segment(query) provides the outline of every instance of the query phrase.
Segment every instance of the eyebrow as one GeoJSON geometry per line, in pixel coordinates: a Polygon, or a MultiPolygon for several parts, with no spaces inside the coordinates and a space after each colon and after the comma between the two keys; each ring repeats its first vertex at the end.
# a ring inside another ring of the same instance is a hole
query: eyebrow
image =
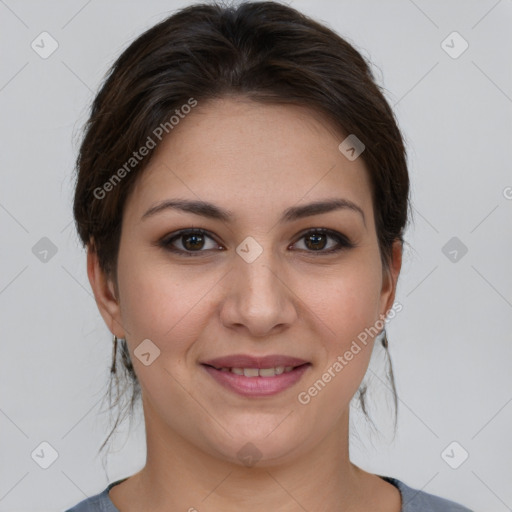
{"type": "MultiPolygon", "coordinates": [[[[187,212],[202,216],[207,218],[229,222],[233,220],[235,216],[232,211],[221,208],[209,202],[198,200],[174,199],[161,201],[150,208],[145,212],[141,218],[142,221],[156,214],[169,209],[187,212]]],[[[285,210],[279,222],[290,222],[307,217],[339,210],[351,210],[360,214],[366,227],[366,221],[364,211],[355,203],[347,199],[337,198],[313,202],[305,205],[291,207],[285,210]]]]}

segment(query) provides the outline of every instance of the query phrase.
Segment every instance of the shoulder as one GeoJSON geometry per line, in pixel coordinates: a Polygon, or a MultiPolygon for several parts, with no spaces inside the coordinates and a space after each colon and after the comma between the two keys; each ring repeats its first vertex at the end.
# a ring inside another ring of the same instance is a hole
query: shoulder
{"type": "Polygon", "coordinates": [[[390,477],[381,477],[397,487],[402,495],[402,512],[472,512],[471,510],[461,505],[449,500],[409,487],[401,481],[390,477]]]}
{"type": "Polygon", "coordinates": [[[119,480],[108,485],[106,489],[99,493],[83,500],[71,508],[64,512],[120,512],[114,505],[110,499],[108,492],[115,485],[124,480],[119,480]]]}

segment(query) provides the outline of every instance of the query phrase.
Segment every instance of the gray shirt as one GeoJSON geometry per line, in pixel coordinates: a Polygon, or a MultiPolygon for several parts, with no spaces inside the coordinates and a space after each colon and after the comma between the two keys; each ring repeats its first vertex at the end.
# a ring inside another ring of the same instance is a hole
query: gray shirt
{"type": "MultiPolygon", "coordinates": [[[[381,476],[385,480],[399,489],[402,499],[402,507],[401,512],[472,512],[471,510],[463,506],[453,502],[409,487],[402,482],[394,478],[381,476]]],[[[65,512],[120,512],[111,501],[108,493],[111,488],[125,480],[126,478],[110,483],[107,488],[102,492],[84,500],[65,512]]]]}

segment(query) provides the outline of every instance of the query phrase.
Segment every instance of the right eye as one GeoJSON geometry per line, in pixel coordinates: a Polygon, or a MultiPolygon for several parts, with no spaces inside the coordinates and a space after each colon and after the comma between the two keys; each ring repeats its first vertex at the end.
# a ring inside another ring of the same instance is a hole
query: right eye
{"type": "Polygon", "coordinates": [[[220,250],[219,246],[209,234],[205,230],[197,228],[190,228],[175,233],[160,240],[159,245],[165,249],[177,254],[187,256],[197,256],[207,251],[216,250],[214,249],[220,250]],[[205,248],[206,240],[210,239],[214,244],[205,248]],[[181,246],[181,248],[175,246],[177,245],[181,246]]]}

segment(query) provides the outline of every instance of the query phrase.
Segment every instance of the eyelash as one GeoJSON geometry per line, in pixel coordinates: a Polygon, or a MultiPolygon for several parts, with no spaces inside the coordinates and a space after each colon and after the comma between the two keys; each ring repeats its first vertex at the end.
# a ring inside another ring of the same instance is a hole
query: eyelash
{"type": "MultiPolygon", "coordinates": [[[[189,235],[198,234],[209,238],[215,241],[208,231],[200,228],[192,228],[181,230],[160,240],[157,244],[166,250],[187,257],[196,257],[204,253],[212,250],[203,250],[193,251],[178,249],[171,245],[174,241],[189,235]]],[[[294,244],[309,235],[316,234],[321,234],[326,235],[334,239],[338,245],[336,248],[327,250],[305,250],[305,252],[321,255],[331,254],[339,252],[343,250],[354,248],[355,244],[350,241],[347,237],[335,231],[324,228],[314,228],[302,233],[294,244]]]]}

